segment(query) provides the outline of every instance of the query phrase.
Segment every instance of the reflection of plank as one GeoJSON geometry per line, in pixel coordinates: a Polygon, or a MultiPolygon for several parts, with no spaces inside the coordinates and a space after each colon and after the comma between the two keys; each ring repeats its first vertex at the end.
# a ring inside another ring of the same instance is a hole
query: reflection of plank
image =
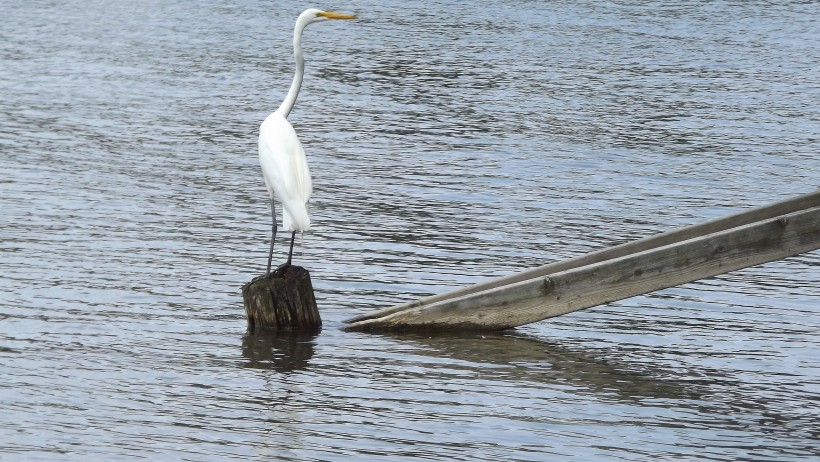
{"type": "MultiPolygon", "coordinates": [[[[454,331],[445,336],[419,332],[395,332],[386,338],[420,346],[413,353],[423,357],[442,358],[448,359],[451,368],[457,370],[474,371],[477,364],[488,365],[511,382],[542,384],[547,376],[551,382],[562,382],[609,394],[615,393],[619,399],[628,402],[647,397],[655,399],[701,399],[707,388],[683,376],[676,376],[656,363],[646,362],[636,363],[629,358],[605,349],[587,348],[583,345],[568,345],[560,341],[552,342],[541,338],[508,332],[487,332],[454,331]]],[[[409,377],[430,380],[430,371],[422,368],[415,371],[406,371],[409,377]]]]}
{"type": "Polygon", "coordinates": [[[751,266],[820,248],[820,191],[814,193],[705,223],[654,236],[477,285],[379,311],[349,320],[348,330],[449,329],[453,328],[495,330],[518,326],[574,311],[751,266]]]}

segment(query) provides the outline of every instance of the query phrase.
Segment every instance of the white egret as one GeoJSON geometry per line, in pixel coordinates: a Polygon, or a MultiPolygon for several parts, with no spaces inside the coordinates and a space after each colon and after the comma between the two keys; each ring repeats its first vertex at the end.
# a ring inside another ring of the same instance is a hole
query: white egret
{"type": "Polygon", "coordinates": [[[312,183],[305,153],[294,129],[286,119],[295,104],[302,83],[304,72],[304,60],[301,45],[301,37],[306,26],[312,23],[332,19],[355,19],[355,16],[328,12],[316,9],[309,9],[302,12],[295,22],[293,41],[296,69],[292,84],[286,97],[280,107],[266,118],[260,127],[259,140],[259,156],[265,183],[271,200],[272,226],[272,236],[266,274],[270,274],[274,243],[277,232],[277,222],[274,201],[274,196],[278,196],[283,208],[282,228],[292,232],[289,252],[287,261],[282,267],[290,266],[296,232],[308,231],[310,227],[307,204],[312,192],[312,183]]]}

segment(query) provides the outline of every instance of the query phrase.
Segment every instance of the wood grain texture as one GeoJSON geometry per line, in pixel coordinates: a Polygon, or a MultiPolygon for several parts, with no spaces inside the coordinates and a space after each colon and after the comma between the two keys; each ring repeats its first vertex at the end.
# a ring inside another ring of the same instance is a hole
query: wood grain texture
{"type": "Polygon", "coordinates": [[[739,213],[666,232],[635,241],[614,246],[573,258],[551,263],[525,271],[447,292],[412,301],[352,318],[345,322],[354,323],[370,319],[383,318],[393,313],[417,307],[431,305],[443,300],[447,300],[540,277],[578,267],[608,260],[710,234],[799,211],[820,206],[820,190],[808,194],[747,210],[739,213]]]}
{"type": "Polygon", "coordinates": [[[657,236],[522,273],[516,277],[502,278],[513,283],[484,285],[484,290],[453,292],[425,301],[402,305],[351,321],[347,330],[463,329],[498,330],[522,325],[597,305],[677,285],[820,248],[820,193],[800,197],[788,207],[766,207],[657,236]],[[813,208],[777,216],[776,212],[814,205],[813,208]]]}
{"type": "Polygon", "coordinates": [[[298,266],[292,266],[272,272],[270,275],[258,277],[243,286],[242,290],[245,309],[248,321],[248,331],[252,334],[262,330],[289,332],[315,332],[320,329],[322,323],[318,310],[309,273],[306,269],[298,266]]]}

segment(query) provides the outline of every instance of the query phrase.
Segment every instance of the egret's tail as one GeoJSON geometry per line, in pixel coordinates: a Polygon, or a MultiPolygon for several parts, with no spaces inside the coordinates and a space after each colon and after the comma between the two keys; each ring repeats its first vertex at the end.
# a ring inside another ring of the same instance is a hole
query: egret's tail
{"type": "Polygon", "coordinates": [[[301,207],[283,207],[283,228],[288,231],[297,231],[302,232],[310,230],[310,220],[306,205],[302,205],[301,207]]]}

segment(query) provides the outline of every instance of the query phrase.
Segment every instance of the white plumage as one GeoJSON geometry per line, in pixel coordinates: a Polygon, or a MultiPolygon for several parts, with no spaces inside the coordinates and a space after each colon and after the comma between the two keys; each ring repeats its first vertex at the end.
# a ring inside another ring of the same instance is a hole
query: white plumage
{"type": "Polygon", "coordinates": [[[307,204],[312,192],[312,182],[304,150],[293,127],[281,114],[274,112],[265,119],[260,128],[259,145],[260,161],[265,182],[272,201],[275,195],[282,206],[283,212],[282,226],[287,231],[309,231],[310,225],[307,204]]]}
{"type": "Polygon", "coordinates": [[[301,37],[305,27],[311,23],[331,19],[355,19],[355,16],[341,14],[312,9],[307,9],[298,17],[294,29],[293,44],[296,70],[291,87],[281,106],[264,120],[260,127],[259,138],[259,157],[266,186],[270,197],[273,225],[267,272],[270,273],[273,249],[277,231],[277,225],[274,198],[278,198],[283,207],[283,227],[292,233],[288,261],[282,266],[289,266],[291,262],[295,233],[310,230],[310,225],[307,204],[312,192],[312,184],[308,165],[304,150],[292,125],[288,122],[287,117],[296,102],[304,74],[304,60],[301,47],[301,37]]]}

